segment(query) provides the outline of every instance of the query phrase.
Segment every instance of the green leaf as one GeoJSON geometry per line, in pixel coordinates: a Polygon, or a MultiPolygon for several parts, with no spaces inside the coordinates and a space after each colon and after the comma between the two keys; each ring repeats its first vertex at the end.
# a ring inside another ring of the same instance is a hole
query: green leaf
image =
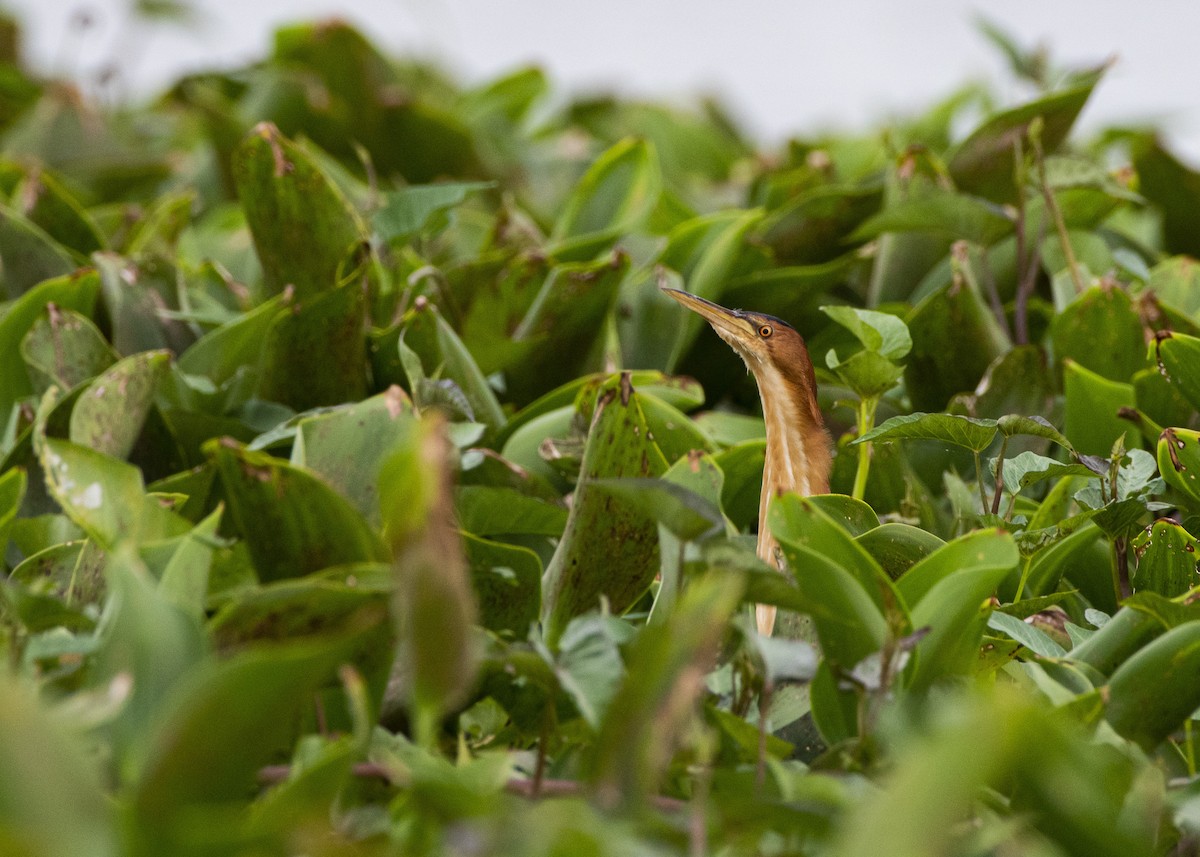
{"type": "Polygon", "coordinates": [[[397,444],[410,436],[415,418],[411,404],[397,386],[341,410],[305,418],[299,422],[292,452],[292,464],[309,469],[342,494],[367,521],[376,527],[381,523],[378,488],[381,465],[397,444]]]}
{"type": "Polygon", "coordinates": [[[34,436],[40,463],[46,477],[46,489],[68,516],[103,547],[110,548],[127,539],[140,543],[181,535],[190,529],[188,522],[163,507],[157,498],[145,494],[141,471],[136,467],[86,447],[58,439],[34,436]]]}
{"type": "MultiPolygon", "coordinates": [[[[406,316],[401,339],[402,346],[410,348],[420,358],[422,375],[438,379],[437,384],[443,379],[451,381],[458,387],[469,406],[468,416],[475,421],[483,423],[494,431],[505,423],[504,413],[486,378],[461,339],[433,304],[419,306],[406,316]]],[[[415,397],[419,388],[426,389],[419,379],[410,375],[408,380],[415,397]]],[[[401,355],[407,374],[409,366],[401,355]]]]}
{"type": "Polygon", "coordinates": [[[1119,734],[1137,743],[1147,752],[1151,752],[1183,724],[1200,705],[1200,622],[1190,622],[1168,631],[1135,653],[1113,672],[1108,687],[1108,701],[1105,717],[1119,734]],[[1172,687],[1173,693],[1162,693],[1164,687],[1172,687]]]}
{"type": "Polygon", "coordinates": [[[917,643],[908,682],[912,690],[925,689],[940,680],[969,672],[975,665],[989,609],[987,603],[1002,580],[1016,567],[1019,557],[1015,544],[1007,534],[993,530],[973,533],[939,549],[920,562],[921,569],[907,588],[902,585],[909,575],[902,577],[898,587],[907,599],[922,585],[937,579],[915,602],[910,601],[913,628],[918,631],[924,627],[930,630],[917,643]]]}
{"type": "Polygon", "coordinates": [[[741,600],[743,583],[739,575],[712,571],[689,583],[668,622],[642,630],[629,653],[627,674],[609,705],[599,730],[591,773],[599,801],[610,806],[620,803],[635,804],[654,794],[670,760],[670,749],[691,714],[691,709],[703,691],[703,682],[696,679],[707,672],[716,656],[728,622],[741,600]]]}
{"type": "Polygon", "coordinates": [[[1177,428],[1168,428],[1163,431],[1157,446],[1157,466],[1166,484],[1182,492],[1194,502],[1200,502],[1200,432],[1177,428]]]}
{"type": "Polygon", "coordinates": [[[52,303],[60,310],[69,310],[88,316],[92,313],[100,287],[99,278],[93,271],[76,276],[62,277],[41,283],[25,292],[21,297],[7,307],[0,319],[0,419],[6,419],[13,405],[20,399],[34,392],[21,357],[20,347],[25,336],[52,303]]]}
{"type": "Polygon", "coordinates": [[[1120,609],[1101,627],[1086,640],[1074,647],[1070,653],[1070,657],[1095,669],[1105,675],[1109,675],[1132,655],[1164,631],[1164,625],[1147,613],[1128,605],[1120,609]]]}
{"type": "Polygon", "coordinates": [[[512,336],[515,341],[529,343],[531,347],[518,362],[506,370],[509,393],[517,402],[527,402],[585,372],[599,370],[607,320],[621,282],[629,271],[630,259],[625,253],[618,251],[608,258],[593,262],[562,264],[554,267],[512,336]]]}
{"type": "Polygon", "coordinates": [[[988,620],[988,627],[1006,634],[1035,654],[1048,658],[1062,658],[1067,652],[1044,632],[1028,623],[1007,614],[994,612],[988,620]]]}
{"type": "Polygon", "coordinates": [[[831,350],[826,355],[826,363],[838,376],[841,381],[860,397],[867,398],[878,398],[892,388],[904,373],[903,367],[898,366],[876,352],[866,350],[856,353],[844,361],[839,361],[835,351],[831,350]]]}
{"type": "Polygon", "coordinates": [[[101,787],[93,762],[78,735],[59,717],[53,716],[39,701],[36,688],[7,674],[0,678],[0,718],[6,726],[0,733],[0,795],[0,841],[15,854],[53,854],[65,857],[118,854],[118,830],[114,807],[101,787]]]}
{"type": "Polygon", "coordinates": [[[653,146],[645,140],[626,138],[602,154],[583,176],[563,206],[550,237],[551,243],[550,254],[564,260],[589,259],[621,234],[632,230],[648,215],[658,201],[662,180],[660,168],[653,146]]]}
{"type": "Polygon", "coordinates": [[[974,390],[992,364],[1009,350],[1010,344],[990,310],[968,282],[954,282],[928,296],[915,306],[906,319],[913,344],[905,369],[905,381],[914,408],[920,411],[941,410],[955,394],[974,390]]]}
{"type": "Polygon", "coordinates": [[[1064,141],[1100,77],[1095,75],[1078,84],[992,116],[971,133],[949,156],[948,169],[958,188],[1001,202],[1011,201],[1020,189],[1014,188],[1014,141],[1024,137],[1028,126],[1036,117],[1042,120],[1041,140],[1044,151],[1052,152],[1064,141]]]}
{"type": "Polygon", "coordinates": [[[883,646],[887,627],[885,614],[899,600],[888,577],[864,548],[808,498],[786,493],[772,503],[769,514],[770,532],[779,542],[806,606],[816,626],[823,653],[833,661],[848,669],[883,646]]]}
{"type": "Polygon", "coordinates": [[[951,239],[964,239],[983,246],[991,245],[1012,230],[1012,222],[1000,207],[986,200],[964,194],[945,192],[934,192],[909,197],[890,204],[860,225],[851,235],[851,240],[860,241],[876,238],[884,233],[925,233],[951,239]]]}
{"type": "Polygon", "coordinates": [[[392,614],[399,644],[398,661],[404,677],[398,694],[407,704],[418,742],[432,748],[440,719],[469,693],[478,667],[472,634],[478,613],[468,564],[455,522],[452,496],[451,445],[442,418],[424,419],[384,464],[379,491],[384,531],[392,547],[395,587],[392,599],[392,614]]]}
{"type": "Polygon", "coordinates": [[[1089,289],[1079,295],[1061,312],[1056,315],[1051,325],[1051,339],[1056,357],[1061,361],[1070,359],[1089,370],[1112,381],[1129,382],[1136,372],[1148,366],[1142,324],[1127,292],[1118,286],[1098,286],[1089,289]]]}
{"type": "Polygon", "coordinates": [[[897,580],[919,562],[945,544],[939,537],[921,528],[895,522],[890,522],[857,535],[856,539],[879,564],[892,580],[897,580]]]}
{"type": "Polygon", "coordinates": [[[463,542],[473,588],[479,607],[479,621],[482,626],[496,633],[508,633],[517,639],[524,639],[540,614],[542,564],[536,553],[526,548],[464,534],[463,542]]]}
{"type": "Polygon", "coordinates": [[[639,478],[594,479],[590,484],[593,490],[619,499],[626,505],[657,521],[675,536],[685,541],[694,541],[723,530],[723,518],[717,506],[683,486],[657,479],[639,478]]]}
{"type": "Polygon", "coordinates": [[[63,310],[54,305],[48,305],[45,314],[37,319],[21,341],[20,350],[36,393],[43,393],[52,383],[67,391],[99,374],[115,362],[116,355],[93,322],[85,316],[71,310],[63,310]]]}
{"type": "Polygon", "coordinates": [[[1119,414],[1123,408],[1132,408],[1134,404],[1133,385],[1108,380],[1069,359],[1064,364],[1064,382],[1066,399],[1064,421],[1064,433],[1079,453],[1107,456],[1118,437],[1133,432],[1132,424],[1120,418],[1119,414]]]}
{"type": "Polygon", "coordinates": [[[907,326],[900,318],[891,314],[845,306],[822,306],[821,311],[838,323],[852,332],[866,350],[877,352],[886,358],[895,360],[905,356],[911,348],[912,342],[907,326]]]}
{"type": "Polygon", "coordinates": [[[151,849],[177,850],[182,822],[206,810],[220,812],[222,807],[239,802],[254,785],[260,767],[294,742],[296,717],[311,701],[314,689],[329,677],[345,653],[346,642],[325,640],[315,643],[249,651],[190,672],[146,739],[146,765],[129,798],[139,837],[151,849]]]}
{"type": "Polygon", "coordinates": [[[462,203],[472,194],[492,189],[496,184],[489,182],[459,182],[409,186],[386,194],[384,203],[372,218],[372,226],[386,243],[399,238],[408,238],[423,230],[435,216],[462,203]]]}
{"type": "Polygon", "coordinates": [[[1197,546],[1200,542],[1179,524],[1167,519],[1160,519],[1133,539],[1132,546],[1137,559],[1137,567],[1131,579],[1135,592],[1152,592],[1169,598],[1187,593],[1200,582],[1200,558],[1197,554],[1197,546]]]}
{"type": "Polygon", "coordinates": [[[667,471],[667,464],[648,433],[638,394],[633,391],[627,372],[606,382],[597,400],[584,452],[580,476],[564,533],[545,572],[543,614],[546,639],[553,645],[571,618],[599,607],[601,595],[606,598],[617,615],[628,609],[649,585],[659,567],[657,528],[652,518],[591,485],[597,478],[656,477],[667,471]]]}
{"type": "Polygon", "coordinates": [[[980,419],[941,413],[915,413],[891,418],[871,431],[854,440],[853,444],[875,441],[890,441],[902,439],[921,439],[936,440],[964,447],[976,452],[983,452],[996,437],[998,422],[990,419],[980,419]]]}
{"type": "Polygon", "coordinates": [[[387,558],[383,545],[362,516],[344,498],[310,472],[292,466],[265,453],[252,451],[226,438],[207,442],[203,449],[217,469],[228,505],[231,522],[245,541],[261,581],[265,582],[304,575],[332,566],[365,561],[380,561],[387,558]]]}
{"type": "Polygon", "coordinates": [[[169,356],[166,352],[140,352],[118,362],[95,379],[77,400],[70,417],[70,440],[116,458],[127,458],[134,446],[152,407],[157,385],[167,368],[169,356]]]}
{"type": "Polygon", "coordinates": [[[341,192],[300,148],[285,138],[273,124],[261,122],[236,148],[232,168],[237,190],[263,269],[265,287],[269,294],[279,294],[288,285],[294,287],[297,300],[305,303],[337,286],[340,267],[351,248],[365,239],[366,229],[341,192]]]}
{"type": "Polygon", "coordinates": [[[1040,437],[1051,441],[1069,451],[1073,451],[1073,447],[1065,436],[1051,425],[1044,417],[1038,416],[1027,417],[1014,414],[1009,414],[999,418],[996,425],[1005,437],[1022,436],[1040,437]]]}
{"type": "Polygon", "coordinates": [[[1159,337],[1155,345],[1160,368],[1165,371],[1169,379],[1195,409],[1200,410],[1200,359],[1200,338],[1176,333],[1159,337]]]}
{"type": "Polygon", "coordinates": [[[258,393],[263,398],[283,403],[298,410],[362,399],[367,392],[365,310],[365,299],[361,283],[352,280],[335,288],[331,285],[277,313],[268,331],[263,348],[263,364],[258,393]]]}
{"type": "MultiPolygon", "coordinates": [[[[1024,452],[1014,457],[1005,459],[1002,466],[1003,489],[1011,493],[1015,494],[1036,483],[1044,480],[1075,476],[1087,478],[1095,478],[1096,474],[1082,464],[1064,464],[1055,460],[1029,452],[1024,452]]],[[[994,465],[989,465],[990,469],[994,469],[994,465]]]]}
{"type": "Polygon", "coordinates": [[[20,298],[36,285],[50,279],[69,275],[77,266],[77,262],[66,249],[59,244],[39,227],[15,210],[0,203],[0,253],[7,263],[0,275],[0,285],[10,301],[20,298]]]}

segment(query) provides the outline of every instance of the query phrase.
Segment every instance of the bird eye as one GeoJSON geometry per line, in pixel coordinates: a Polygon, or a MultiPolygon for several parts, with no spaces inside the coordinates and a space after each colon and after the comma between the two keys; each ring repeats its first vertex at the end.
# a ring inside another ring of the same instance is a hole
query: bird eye
{"type": "Polygon", "coordinates": [[[763,338],[767,338],[771,336],[773,332],[772,326],[764,324],[758,330],[759,335],[763,338]]]}

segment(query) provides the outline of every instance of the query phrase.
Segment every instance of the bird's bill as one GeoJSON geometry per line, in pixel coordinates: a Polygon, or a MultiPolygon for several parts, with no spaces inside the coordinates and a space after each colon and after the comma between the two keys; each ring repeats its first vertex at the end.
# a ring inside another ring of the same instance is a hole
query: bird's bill
{"type": "Polygon", "coordinates": [[[681,304],[699,315],[710,323],[720,333],[724,333],[741,341],[754,337],[754,331],[751,323],[734,311],[692,294],[680,290],[663,288],[662,291],[681,304]]]}

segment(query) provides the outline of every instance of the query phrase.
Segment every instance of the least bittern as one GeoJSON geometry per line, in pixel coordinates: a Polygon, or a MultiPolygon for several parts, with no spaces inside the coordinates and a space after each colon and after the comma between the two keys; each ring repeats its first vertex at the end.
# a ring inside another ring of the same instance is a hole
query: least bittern
{"type": "MultiPolygon", "coordinates": [[[[808,495],[828,493],[831,464],[830,442],[818,404],[814,370],[802,337],[794,328],[774,316],[742,310],[732,310],[681,290],[663,289],[668,295],[709,322],[713,329],[741,357],[757,382],[766,428],[765,464],[760,498],[757,555],[767,563],[783,571],[786,563],[768,525],[767,512],[771,499],[787,491],[808,495]]],[[[760,633],[769,635],[774,627],[775,607],[758,604],[755,615],[760,633]]]]}

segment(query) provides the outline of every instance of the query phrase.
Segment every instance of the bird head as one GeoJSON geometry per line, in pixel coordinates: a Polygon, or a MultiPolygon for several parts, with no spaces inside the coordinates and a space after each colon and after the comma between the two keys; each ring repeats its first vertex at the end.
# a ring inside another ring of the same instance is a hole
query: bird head
{"type": "Polygon", "coordinates": [[[815,373],[803,338],[793,327],[775,316],[746,310],[726,308],[713,302],[681,290],[662,289],[673,299],[706,320],[718,335],[742,358],[748,369],[755,376],[766,406],[768,396],[790,401],[801,418],[806,417],[818,426],[824,424],[817,404],[815,373]]]}

